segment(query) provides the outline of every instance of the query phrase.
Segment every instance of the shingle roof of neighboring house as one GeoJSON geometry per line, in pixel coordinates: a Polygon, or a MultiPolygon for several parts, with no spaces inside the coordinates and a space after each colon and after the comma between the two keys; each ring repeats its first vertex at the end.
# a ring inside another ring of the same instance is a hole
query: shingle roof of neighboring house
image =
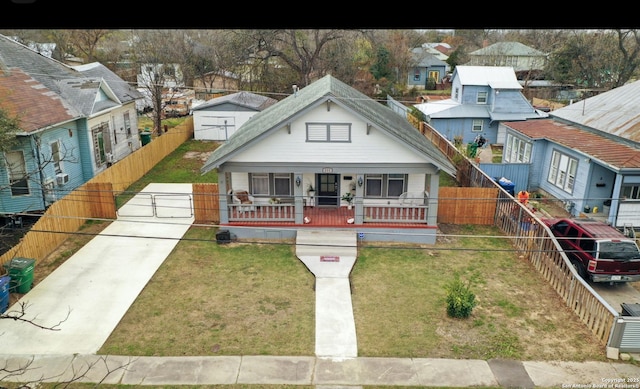
{"type": "Polygon", "coordinates": [[[583,153],[593,159],[597,159],[602,163],[618,169],[640,169],[640,150],[631,147],[601,136],[589,131],[551,119],[541,119],[537,120],[512,122],[501,123],[533,139],[546,139],[583,153]]]}
{"type": "Polygon", "coordinates": [[[564,107],[550,112],[550,116],[554,117],[610,134],[636,142],[640,142],[640,109],[640,81],[636,81],[564,107]]]}
{"type": "Polygon", "coordinates": [[[548,54],[518,42],[498,42],[488,46],[472,52],[468,55],[475,56],[491,56],[500,55],[507,56],[505,55],[514,56],[532,56],[536,57],[541,56],[545,56],[548,54]]]}
{"type": "Polygon", "coordinates": [[[236,105],[259,111],[261,111],[278,102],[276,99],[271,98],[249,92],[243,91],[214,98],[193,108],[194,111],[208,108],[226,103],[232,103],[236,105]]]}
{"type": "Polygon", "coordinates": [[[88,117],[94,114],[109,108],[115,107],[119,105],[117,98],[104,82],[99,78],[85,78],[79,79],[74,79],[60,80],[60,85],[61,95],[69,101],[82,112],[82,114],[88,117]],[[100,100],[96,99],[100,89],[105,90],[108,95],[113,99],[100,100]]]}
{"type": "Polygon", "coordinates": [[[495,89],[513,89],[520,90],[523,88],[518,81],[515,73],[513,67],[493,66],[476,66],[458,65],[454,71],[454,78],[456,73],[462,85],[469,85],[490,86],[495,89]]]}
{"type": "Polygon", "coordinates": [[[37,131],[42,128],[71,121],[81,116],[80,112],[70,105],[58,94],[53,92],[45,86],[18,68],[0,68],[0,106],[11,115],[18,118],[22,131],[26,134],[37,131]]]}
{"type": "MultiPolygon", "coordinates": [[[[414,66],[423,67],[428,67],[437,66],[448,67],[449,65],[434,54],[429,52],[429,48],[415,48],[411,50],[412,52],[412,57],[414,66]]],[[[441,55],[443,54],[437,52],[441,55]]]]}
{"type": "Polygon", "coordinates": [[[213,152],[201,170],[205,173],[219,166],[247,145],[264,137],[268,132],[277,130],[305,110],[329,100],[333,101],[343,106],[352,112],[361,116],[369,123],[403,142],[409,147],[413,147],[423,154],[427,154],[437,163],[440,168],[450,175],[455,176],[455,168],[444,154],[426,138],[403,117],[395,113],[388,107],[379,103],[330,75],[327,75],[257,114],[244,124],[222,145],[213,152]]]}
{"type": "Polygon", "coordinates": [[[60,92],[57,80],[72,78],[81,76],[81,74],[73,69],[53,59],[44,56],[19,43],[16,42],[0,34],[0,67],[15,68],[21,69],[49,89],[56,93],[60,92]]]}
{"type": "Polygon", "coordinates": [[[136,87],[128,83],[108,68],[102,64],[97,62],[72,67],[88,78],[100,78],[106,81],[111,91],[113,91],[119,102],[124,103],[130,102],[143,97],[143,96],[136,88],[136,87]]]}

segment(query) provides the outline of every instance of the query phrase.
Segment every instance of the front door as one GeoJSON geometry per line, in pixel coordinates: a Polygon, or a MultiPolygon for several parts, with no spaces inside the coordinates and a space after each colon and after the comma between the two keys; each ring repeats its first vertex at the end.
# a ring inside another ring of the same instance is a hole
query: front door
{"type": "Polygon", "coordinates": [[[339,206],[340,199],[338,198],[339,182],[339,175],[335,174],[318,174],[317,191],[317,206],[339,206]]]}

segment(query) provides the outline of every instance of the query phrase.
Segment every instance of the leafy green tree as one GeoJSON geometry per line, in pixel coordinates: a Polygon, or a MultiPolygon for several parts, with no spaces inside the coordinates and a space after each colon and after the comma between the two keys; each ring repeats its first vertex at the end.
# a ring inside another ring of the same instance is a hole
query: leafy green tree
{"type": "Polygon", "coordinates": [[[385,78],[389,78],[391,76],[390,61],[390,54],[389,50],[385,47],[380,46],[377,50],[375,62],[371,66],[370,70],[375,79],[378,80],[385,78]]]}

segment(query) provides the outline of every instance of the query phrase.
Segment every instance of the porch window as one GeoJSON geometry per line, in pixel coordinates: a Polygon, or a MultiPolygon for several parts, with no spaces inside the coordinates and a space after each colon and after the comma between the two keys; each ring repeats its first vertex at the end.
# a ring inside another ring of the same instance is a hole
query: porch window
{"type": "Polygon", "coordinates": [[[307,123],[306,125],[307,137],[306,142],[349,142],[351,141],[350,137],[351,125],[350,123],[307,123]]]}
{"type": "Polygon", "coordinates": [[[567,155],[554,150],[552,155],[552,159],[548,179],[548,181],[566,192],[571,194],[573,192],[578,161],[574,158],[572,158],[567,155]]]}
{"type": "Polygon", "coordinates": [[[406,192],[407,182],[407,175],[403,174],[367,174],[365,177],[365,197],[370,198],[396,198],[402,193],[406,192]]]}
{"type": "Polygon", "coordinates": [[[440,78],[440,72],[438,71],[429,71],[429,75],[428,78],[432,80],[434,80],[435,83],[438,83],[440,78]]]}
{"type": "Polygon", "coordinates": [[[293,196],[293,175],[290,173],[250,173],[250,191],[253,196],[293,196]]]}
{"type": "Polygon", "coordinates": [[[640,198],[640,186],[636,185],[623,185],[621,188],[621,195],[624,199],[635,200],[639,200],[640,198]]]}
{"type": "Polygon", "coordinates": [[[487,102],[488,92],[486,91],[481,91],[477,93],[477,101],[476,99],[477,104],[486,104],[487,102]]]}
{"type": "Polygon", "coordinates": [[[23,151],[14,151],[5,153],[5,157],[8,169],[9,178],[9,182],[11,190],[11,195],[14,196],[28,195],[30,194],[28,182],[28,178],[25,159],[23,151]]]}
{"type": "Polygon", "coordinates": [[[505,152],[504,154],[505,162],[516,163],[531,163],[531,156],[532,144],[511,134],[507,134],[507,140],[505,143],[505,152]]]}
{"type": "Polygon", "coordinates": [[[472,123],[472,132],[482,132],[483,128],[483,120],[481,119],[474,119],[472,123]]]}

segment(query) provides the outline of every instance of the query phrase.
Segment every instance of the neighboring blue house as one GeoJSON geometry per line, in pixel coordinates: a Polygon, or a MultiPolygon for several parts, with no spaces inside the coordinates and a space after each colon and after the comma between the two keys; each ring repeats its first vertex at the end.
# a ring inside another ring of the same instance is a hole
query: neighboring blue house
{"type": "Polygon", "coordinates": [[[20,130],[16,135],[16,144],[0,153],[0,218],[20,213],[43,211],[54,202],[87,181],[112,164],[141,147],[137,129],[137,115],[134,100],[140,96],[137,91],[101,64],[83,65],[75,69],[42,55],[0,34],[0,109],[18,120],[20,130]]]}
{"type": "Polygon", "coordinates": [[[504,123],[505,137],[503,161],[507,163],[527,164],[530,169],[528,184],[530,190],[541,190],[556,198],[564,200],[574,216],[590,211],[590,216],[601,217],[616,227],[632,226],[640,229],[640,113],[632,107],[640,106],[640,80],[550,112],[551,119],[521,123],[504,123]]]}
{"type": "Polygon", "coordinates": [[[436,84],[441,84],[448,71],[449,65],[434,54],[430,50],[434,51],[441,55],[437,50],[429,48],[421,47],[412,49],[412,58],[411,65],[408,72],[407,85],[410,88],[414,87],[420,89],[436,89],[436,84]],[[432,85],[429,84],[429,80],[432,80],[432,85]]]}
{"type": "Polygon", "coordinates": [[[546,118],[547,114],[534,108],[521,92],[522,88],[516,77],[514,70],[510,67],[482,66],[457,66],[452,76],[452,85],[451,98],[446,100],[416,104],[415,107],[425,114],[427,123],[451,141],[458,139],[464,144],[473,142],[478,135],[482,135],[490,144],[497,143],[503,143],[504,140],[498,130],[500,122],[546,118]]]}

